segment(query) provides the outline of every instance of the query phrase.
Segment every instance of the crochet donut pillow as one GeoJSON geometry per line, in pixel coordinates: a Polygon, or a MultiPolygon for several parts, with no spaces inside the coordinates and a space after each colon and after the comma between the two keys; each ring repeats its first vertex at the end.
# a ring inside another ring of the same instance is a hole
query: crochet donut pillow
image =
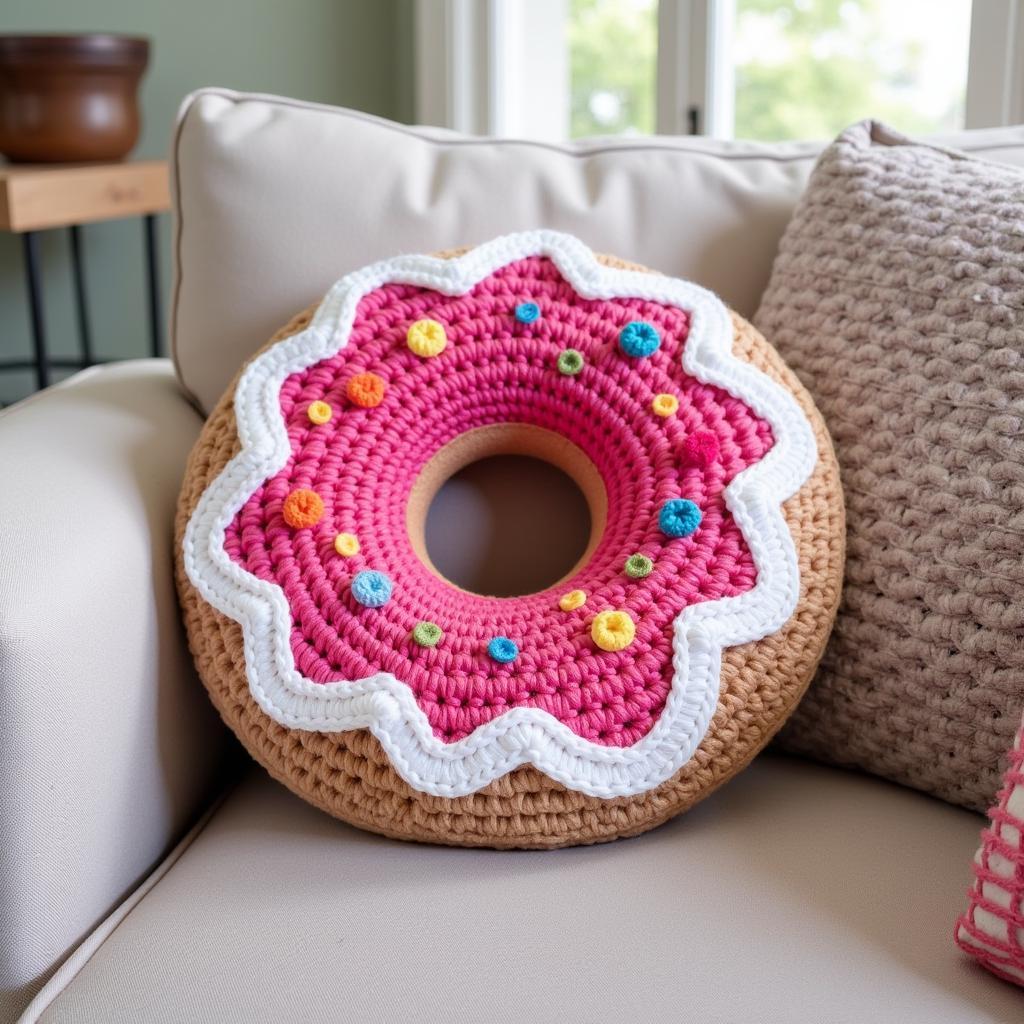
{"type": "Polygon", "coordinates": [[[203,680],[221,714],[256,759],[301,797],[344,820],[389,836],[453,844],[540,848],[594,842],[639,833],[688,808],[747,764],[783,723],[811,679],[837,610],[843,552],[843,507],[835,458],[822,420],[792,373],[754,329],[701,287],[593,254],[572,236],[542,231],[511,235],[454,256],[402,256],[361,269],[338,282],[315,310],[300,314],[245,366],[206,424],[189,463],[178,514],[178,580],[190,641],[203,680]],[[446,478],[475,459],[503,451],[540,456],[574,477],[590,503],[593,529],[587,552],[565,580],[540,592],[511,598],[468,593],[433,569],[424,540],[425,509],[446,478]]]}

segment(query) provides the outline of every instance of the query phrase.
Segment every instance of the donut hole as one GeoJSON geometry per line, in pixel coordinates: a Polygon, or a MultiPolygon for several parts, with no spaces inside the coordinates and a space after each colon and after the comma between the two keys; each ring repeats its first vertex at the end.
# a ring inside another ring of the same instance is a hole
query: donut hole
{"type": "Polygon", "coordinates": [[[426,550],[436,571],[462,589],[492,596],[518,596],[544,590],[566,576],[580,560],[588,545],[591,531],[591,513],[584,494],[568,474],[539,458],[517,455],[496,455],[479,460],[459,470],[443,484],[428,509],[425,530],[426,550]]]}
{"type": "Polygon", "coordinates": [[[580,449],[559,435],[539,427],[520,424],[500,424],[469,431],[444,447],[429,461],[412,488],[407,515],[411,544],[423,562],[443,579],[462,590],[491,597],[511,597],[537,593],[564,581],[586,563],[600,539],[607,513],[607,497],[598,471],[580,449]]]}

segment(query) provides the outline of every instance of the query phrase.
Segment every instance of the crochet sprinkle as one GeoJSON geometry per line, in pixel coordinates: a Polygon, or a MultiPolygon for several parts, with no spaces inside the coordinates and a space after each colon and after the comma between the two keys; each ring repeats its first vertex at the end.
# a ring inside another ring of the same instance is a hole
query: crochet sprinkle
{"type": "Polygon", "coordinates": [[[330,421],[333,414],[331,407],[328,403],[319,400],[313,402],[308,406],[307,413],[308,419],[315,425],[322,425],[330,421]]]}
{"type": "Polygon", "coordinates": [[[675,538],[687,537],[696,531],[702,520],[702,515],[700,509],[694,502],[687,499],[672,499],[663,505],[658,517],[658,525],[662,532],[667,536],[675,538]]]}
{"type": "Polygon", "coordinates": [[[602,650],[608,652],[615,652],[623,650],[634,641],[636,629],[635,624],[628,612],[620,610],[603,611],[597,615],[593,621],[591,631],[593,642],[602,650]]]}
{"type": "Polygon", "coordinates": [[[336,553],[344,557],[350,557],[359,553],[360,547],[358,539],[352,533],[340,533],[335,536],[334,543],[334,548],[336,553]]]}
{"type": "Polygon", "coordinates": [[[384,606],[391,597],[393,586],[391,580],[382,572],[371,570],[364,570],[356,574],[352,581],[351,588],[352,597],[360,604],[372,608],[378,608],[384,606]]]}
{"type": "Polygon", "coordinates": [[[624,568],[626,575],[632,579],[638,580],[648,577],[653,570],[653,563],[651,559],[641,553],[637,553],[632,555],[626,560],[624,568]]]}
{"type": "Polygon", "coordinates": [[[282,508],[282,516],[287,525],[296,529],[308,528],[316,525],[324,514],[324,502],[316,492],[306,488],[300,488],[291,492],[284,501],[282,508]]]}
{"type": "Polygon", "coordinates": [[[519,651],[518,645],[510,639],[502,636],[498,636],[491,639],[488,645],[487,650],[490,657],[495,661],[504,664],[510,663],[518,657],[519,651]]]}
{"type": "Polygon", "coordinates": [[[678,400],[674,395],[666,393],[661,393],[656,395],[652,401],[652,409],[655,414],[664,418],[674,415],[678,410],[679,404],[678,400]]]}
{"type": "Polygon", "coordinates": [[[354,376],[349,379],[346,386],[346,393],[349,399],[354,405],[364,408],[374,408],[382,403],[386,387],[385,381],[378,375],[373,373],[362,373],[354,376]]]}
{"type": "Polygon", "coordinates": [[[415,643],[422,647],[432,648],[436,646],[443,637],[443,633],[439,626],[433,622],[421,621],[416,624],[412,632],[412,638],[415,643]]]}
{"type": "Polygon", "coordinates": [[[577,349],[565,349],[559,355],[557,361],[557,367],[560,373],[567,376],[574,376],[580,373],[584,366],[585,362],[583,355],[577,349]]]}
{"type": "Polygon", "coordinates": [[[652,324],[642,321],[632,321],[623,328],[619,335],[619,343],[622,350],[626,355],[636,358],[645,358],[651,356],[660,347],[661,339],[656,329],[652,324]]]}
{"type": "Polygon", "coordinates": [[[515,317],[517,321],[526,324],[533,324],[540,316],[540,308],[535,302],[524,302],[517,305],[515,309],[515,317]]]}
{"type": "Polygon", "coordinates": [[[708,431],[698,431],[687,437],[684,442],[682,450],[683,463],[704,469],[711,465],[717,458],[719,453],[719,443],[716,435],[708,431]]]}
{"type": "Polygon", "coordinates": [[[425,358],[430,358],[440,355],[447,346],[447,334],[443,325],[437,321],[429,318],[418,320],[410,326],[407,333],[407,344],[409,349],[418,356],[425,358]]]}

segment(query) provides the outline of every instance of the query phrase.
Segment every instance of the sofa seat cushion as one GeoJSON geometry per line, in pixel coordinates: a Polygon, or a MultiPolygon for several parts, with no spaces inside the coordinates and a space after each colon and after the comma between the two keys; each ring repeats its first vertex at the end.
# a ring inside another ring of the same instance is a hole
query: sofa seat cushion
{"type": "Polygon", "coordinates": [[[44,1021],[380,1021],[573,1021],[674,1020],[796,1022],[904,1021],[954,1024],[1020,1021],[1020,991],[988,975],[949,942],[981,821],[978,816],[881,781],[782,757],[768,756],[688,815],[631,841],[545,853],[480,851],[404,844],[358,831],[316,811],[258,772],[247,777],[187,849],[59,992],[53,985],[36,1005],[44,1021]]]}

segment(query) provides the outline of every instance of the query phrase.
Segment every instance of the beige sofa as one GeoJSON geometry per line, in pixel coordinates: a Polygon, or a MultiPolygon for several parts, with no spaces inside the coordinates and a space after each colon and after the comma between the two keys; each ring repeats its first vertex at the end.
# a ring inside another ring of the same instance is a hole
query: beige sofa
{"type": "MultiPolygon", "coordinates": [[[[566,147],[469,139],[394,125],[351,112],[210,89],[187,100],[175,138],[177,270],[172,317],[176,362],[142,361],[87,371],[0,414],[0,522],[0,1020],[56,1021],[467,1021],[949,1022],[1020,1021],[1022,994],[964,959],[951,942],[982,818],[886,782],[770,753],[692,812],[652,833],[608,846],[539,854],[457,850],[399,844],[356,831],[306,806],[248,763],[217,721],[193,672],[180,627],[172,580],[171,523],[184,460],[211,405],[244,355],[342,273],[378,256],[471,243],[510,230],[544,225],[577,233],[593,247],[698,280],[749,316],[767,279],[774,248],[818,150],[814,144],[768,146],[689,139],[606,140],[566,147]]],[[[968,133],[948,141],[989,158],[1024,164],[1024,128],[968,133]]]]}

